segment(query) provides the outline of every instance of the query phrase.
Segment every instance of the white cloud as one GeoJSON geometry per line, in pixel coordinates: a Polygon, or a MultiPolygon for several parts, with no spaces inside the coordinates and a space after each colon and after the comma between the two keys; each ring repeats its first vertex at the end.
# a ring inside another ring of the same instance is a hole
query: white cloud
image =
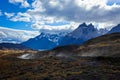
{"type": "Polygon", "coordinates": [[[9,19],[12,21],[16,21],[14,22],[19,21],[28,22],[32,21],[29,19],[31,19],[31,15],[27,14],[28,13],[23,13],[19,12],[17,15],[9,19]]]}
{"type": "Polygon", "coordinates": [[[14,16],[16,14],[14,13],[9,13],[5,12],[4,14],[5,14],[7,18],[10,18],[14,16]]]}
{"type": "Polygon", "coordinates": [[[38,31],[32,31],[20,30],[12,29],[8,28],[0,27],[0,43],[4,42],[15,43],[20,43],[25,41],[29,39],[30,38],[32,38],[40,34],[39,33],[38,31]]]}
{"type": "MultiPolygon", "coordinates": [[[[110,27],[119,23],[120,17],[120,5],[115,4],[111,5],[107,5],[108,2],[111,2],[108,0],[75,0],[34,0],[32,4],[31,3],[32,8],[27,10],[25,13],[17,13],[19,14],[10,20],[17,21],[33,22],[32,23],[32,27],[35,28],[42,30],[50,30],[57,31],[57,29],[59,30],[63,30],[63,26],[65,30],[66,29],[72,29],[78,27],[76,26],[72,26],[71,27],[71,23],[76,23],[76,25],[78,24],[77,23],[87,22],[88,23],[94,23],[96,26],[101,27],[110,27]],[[65,21],[69,21],[70,23],[67,28],[66,27],[66,25],[62,26],[49,26],[44,23],[53,23],[54,25],[54,22],[63,22],[65,21]],[[27,15],[24,15],[25,14],[27,15]]],[[[23,1],[25,0],[17,0],[17,2],[23,1]]],[[[119,0],[115,0],[117,1],[119,0]]]]}
{"type": "Polygon", "coordinates": [[[25,1],[21,3],[21,6],[27,8],[25,7],[29,7],[30,6],[28,2],[26,1],[25,1]]]}
{"type": "Polygon", "coordinates": [[[20,3],[22,5],[20,6],[26,8],[31,6],[29,4],[27,1],[28,0],[9,0],[10,3],[16,4],[20,3]]]}
{"type": "MultiPolygon", "coordinates": [[[[42,3],[40,0],[34,0],[34,2],[31,4],[33,9],[34,8],[34,10],[32,10],[33,12],[42,12],[46,10],[43,8],[42,3]]],[[[31,10],[30,11],[31,11],[31,10]]]]}
{"type": "Polygon", "coordinates": [[[107,5],[106,4],[107,0],[88,0],[90,1],[86,0],[75,0],[75,4],[76,4],[80,7],[84,8],[88,10],[90,10],[92,7],[97,6],[103,7],[107,5]]]}
{"type": "Polygon", "coordinates": [[[37,30],[40,30],[40,32],[53,33],[65,32],[69,32],[76,28],[79,24],[73,23],[72,22],[69,24],[57,26],[43,25],[39,24],[41,25],[37,24],[37,23],[32,25],[33,28],[37,30]]]}

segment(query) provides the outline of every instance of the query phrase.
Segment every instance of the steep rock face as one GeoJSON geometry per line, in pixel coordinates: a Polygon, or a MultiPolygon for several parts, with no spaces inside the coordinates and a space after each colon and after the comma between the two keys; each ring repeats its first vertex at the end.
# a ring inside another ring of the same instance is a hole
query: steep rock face
{"type": "Polygon", "coordinates": [[[81,38],[88,39],[93,38],[99,35],[98,32],[98,30],[94,28],[94,26],[92,24],[86,25],[86,23],[82,23],[84,24],[79,25],[79,27],[72,32],[67,35],[75,38],[80,38],[83,39],[81,38]]]}
{"type": "Polygon", "coordinates": [[[86,41],[92,38],[94,38],[98,36],[102,35],[105,33],[101,33],[95,28],[94,27],[92,24],[86,25],[88,24],[84,23],[80,25],[79,26],[79,27],[70,33],[68,34],[64,37],[63,37],[59,43],[62,45],[77,45],[81,44],[86,41]]]}
{"type": "Polygon", "coordinates": [[[118,25],[112,28],[108,33],[108,34],[118,32],[120,32],[120,24],[118,24],[118,25]]]}

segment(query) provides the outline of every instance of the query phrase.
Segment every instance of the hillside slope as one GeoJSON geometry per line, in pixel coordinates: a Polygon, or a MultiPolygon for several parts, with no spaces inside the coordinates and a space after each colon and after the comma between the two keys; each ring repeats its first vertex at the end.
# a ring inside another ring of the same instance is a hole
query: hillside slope
{"type": "Polygon", "coordinates": [[[13,57],[13,55],[16,56],[27,53],[31,53],[35,52],[35,51],[31,49],[20,44],[8,43],[0,43],[0,57],[5,56],[9,56],[13,57]]]}
{"type": "Polygon", "coordinates": [[[90,40],[86,42],[81,46],[76,49],[75,52],[79,53],[80,56],[108,56],[112,57],[115,56],[113,57],[117,56],[120,57],[120,48],[119,50],[120,46],[120,33],[111,33],[113,34],[109,34],[98,37],[90,40]]]}
{"type": "Polygon", "coordinates": [[[106,57],[120,57],[120,33],[113,33],[111,34],[104,35],[90,40],[89,40],[81,45],[75,45],[63,46],[52,49],[54,50],[45,51],[41,51],[36,54],[30,54],[24,57],[21,58],[25,59],[23,58],[27,59],[25,58],[30,59],[35,59],[44,57],[48,57],[52,56],[57,57],[62,57],[66,58],[67,56],[67,58],[80,57],[84,56],[85,57],[101,57],[99,56],[106,57]]]}
{"type": "MultiPolygon", "coordinates": [[[[71,52],[68,51],[70,50],[65,49],[68,47],[58,48],[54,49],[53,52],[55,52],[59,50],[59,51],[63,53],[66,52],[68,53],[74,53],[72,54],[76,56],[77,53],[77,56],[92,56],[90,57],[95,56],[111,56],[109,57],[116,56],[120,56],[120,48],[119,50],[120,46],[120,33],[111,33],[113,34],[109,34],[98,37],[93,39],[89,40],[80,46],[79,45],[76,49],[76,47],[72,48],[73,49],[69,51],[71,52]]],[[[71,47],[73,47],[72,45],[71,47]]]]}
{"type": "MultiPolygon", "coordinates": [[[[24,56],[22,57],[16,58],[16,56],[10,54],[10,55],[0,57],[0,65],[1,63],[0,70],[0,80],[119,80],[120,76],[119,77],[120,71],[120,56],[114,58],[112,57],[108,58],[84,57],[78,57],[83,54],[89,56],[96,50],[97,50],[97,53],[94,54],[101,54],[103,50],[104,52],[104,50],[108,51],[103,53],[105,54],[113,56],[116,54],[120,54],[120,49],[119,51],[120,43],[120,33],[115,33],[113,34],[106,35],[90,40],[82,45],[80,46],[72,46],[74,45],[69,46],[65,46],[56,48],[51,51],[48,51],[44,52],[44,51],[34,54],[24,54],[24,56]],[[90,52],[89,53],[89,54],[86,53],[90,52]],[[24,59],[19,59],[22,58],[24,59]]],[[[103,54],[101,55],[104,56],[103,54]]]]}

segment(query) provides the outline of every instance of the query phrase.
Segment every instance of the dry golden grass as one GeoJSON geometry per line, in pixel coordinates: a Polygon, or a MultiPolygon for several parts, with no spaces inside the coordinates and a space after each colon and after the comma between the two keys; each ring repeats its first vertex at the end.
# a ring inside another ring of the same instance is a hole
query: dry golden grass
{"type": "Polygon", "coordinates": [[[26,53],[33,53],[31,54],[37,53],[37,51],[29,50],[10,50],[6,49],[4,50],[0,50],[0,57],[10,55],[14,55],[12,54],[18,55],[26,53]]]}
{"type": "Polygon", "coordinates": [[[115,59],[106,59],[108,60],[102,59],[102,61],[92,58],[80,58],[76,61],[69,61],[57,58],[51,57],[42,59],[34,60],[22,60],[14,58],[8,57],[0,58],[0,65],[1,63],[0,70],[0,80],[60,80],[80,80],[104,80],[102,79],[108,80],[108,78],[115,80],[117,80],[119,79],[119,75],[118,75],[120,72],[119,68],[120,64],[119,59],[116,61],[113,60],[115,59]]]}

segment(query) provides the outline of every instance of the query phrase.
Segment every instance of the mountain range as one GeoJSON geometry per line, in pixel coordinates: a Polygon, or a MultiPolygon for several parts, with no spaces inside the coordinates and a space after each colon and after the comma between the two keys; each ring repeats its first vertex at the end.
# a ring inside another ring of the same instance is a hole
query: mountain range
{"type": "Polygon", "coordinates": [[[20,44],[10,43],[0,43],[0,50],[31,50],[31,49],[27,47],[20,44]]]}
{"type": "MultiPolygon", "coordinates": [[[[115,33],[116,32],[120,32],[120,24],[118,24],[118,25],[114,27],[109,31],[105,29],[101,29],[99,30],[95,28],[92,24],[86,25],[88,24],[84,23],[80,25],[79,24],[78,28],[77,28],[71,32],[69,33],[64,32],[56,34],[42,33],[39,35],[26,41],[21,44],[23,46],[25,46],[30,49],[39,50],[41,51],[54,49],[56,47],[60,46],[75,45],[80,45],[89,40],[93,38],[95,38],[102,35],[107,34],[115,33]]],[[[18,40],[19,38],[21,36],[19,35],[25,34],[20,32],[22,32],[23,31],[16,31],[15,33],[15,31],[12,33],[13,30],[10,30],[10,34],[9,35],[18,34],[18,38],[16,35],[16,38],[13,38],[13,39],[9,37],[5,37],[3,36],[2,38],[3,33],[7,35],[9,31],[8,29],[3,29],[1,28],[0,30],[2,30],[0,35],[1,35],[0,40],[4,40],[5,42],[9,42],[7,41],[12,40],[13,42],[15,41],[16,43],[16,41],[21,42],[19,41],[18,40]],[[4,31],[7,30],[6,32],[4,31]],[[19,34],[20,33],[21,33],[22,34],[19,34]],[[18,39],[16,40],[14,39],[16,39],[18,39]]],[[[14,45],[13,48],[15,48],[14,45]]],[[[27,33],[29,33],[28,31],[27,33]]]]}
{"type": "Polygon", "coordinates": [[[80,57],[120,57],[120,49],[119,51],[120,43],[120,32],[116,32],[118,33],[113,33],[100,36],[89,40],[85,42],[81,45],[74,45],[60,46],[48,51],[40,51],[36,54],[26,54],[22,55],[22,57],[20,58],[25,59],[36,59],[48,57],[57,57],[67,59],[76,59],[80,57]]]}
{"type": "Polygon", "coordinates": [[[98,36],[102,35],[108,32],[106,29],[99,30],[95,28],[92,24],[86,25],[88,24],[84,23],[80,25],[79,24],[78,28],[77,28],[71,32],[69,33],[62,33],[56,34],[42,33],[38,36],[34,38],[32,38],[27,41],[22,43],[24,45],[33,49],[38,50],[49,50],[54,48],[58,46],[73,45],[73,44],[75,45],[79,45],[88,40],[92,38],[94,38],[98,36]]]}
{"type": "Polygon", "coordinates": [[[34,38],[32,38],[27,41],[22,43],[22,45],[24,45],[30,48],[37,50],[46,50],[51,49],[57,46],[59,46],[59,42],[60,38],[61,38],[67,34],[68,33],[51,34],[46,33],[42,33],[34,38]]]}

